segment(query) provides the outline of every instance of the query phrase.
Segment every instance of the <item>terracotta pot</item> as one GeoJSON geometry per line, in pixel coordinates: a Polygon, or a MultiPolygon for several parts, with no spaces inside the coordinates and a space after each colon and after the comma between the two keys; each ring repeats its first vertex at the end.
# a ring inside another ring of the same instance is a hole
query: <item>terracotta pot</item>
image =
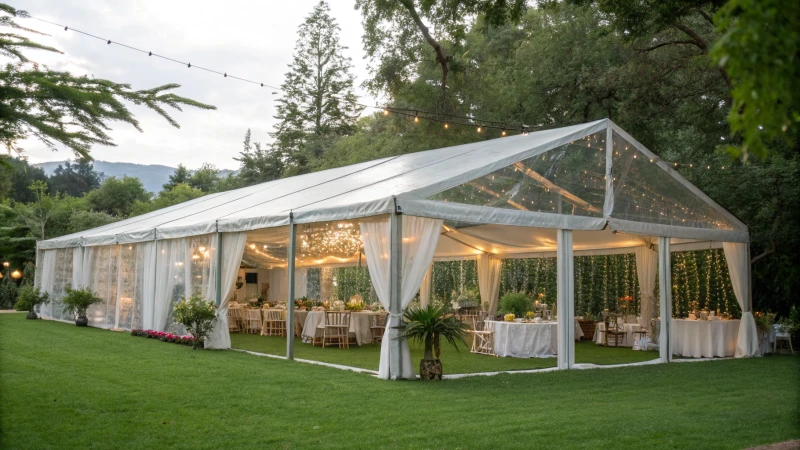
{"type": "Polygon", "coordinates": [[[443,369],[440,359],[427,360],[429,359],[422,359],[420,362],[420,380],[432,380],[437,379],[442,380],[442,375],[443,369]]]}
{"type": "Polygon", "coordinates": [[[76,326],[83,327],[89,326],[88,325],[88,318],[85,316],[79,316],[75,321],[76,326]]]}

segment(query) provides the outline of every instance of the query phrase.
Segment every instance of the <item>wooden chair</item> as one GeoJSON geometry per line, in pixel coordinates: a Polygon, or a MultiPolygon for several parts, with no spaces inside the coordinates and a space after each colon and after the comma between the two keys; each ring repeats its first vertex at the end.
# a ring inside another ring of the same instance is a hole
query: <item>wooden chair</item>
{"type": "Polygon", "coordinates": [[[321,343],[323,348],[328,344],[336,343],[341,348],[349,348],[349,335],[351,312],[349,311],[344,312],[336,311],[326,311],[325,316],[325,324],[320,326],[324,329],[321,343]]]}
{"type": "Polygon", "coordinates": [[[246,320],[245,324],[247,333],[255,333],[262,329],[263,323],[260,309],[246,309],[246,320]]]}
{"type": "Polygon", "coordinates": [[[236,325],[237,331],[241,333],[244,332],[244,327],[245,323],[242,314],[243,309],[236,307],[232,307],[228,309],[229,327],[232,322],[236,325]]]}
{"type": "MultiPolygon", "coordinates": [[[[778,341],[784,341],[788,343],[788,347],[792,355],[794,355],[794,352],[791,340],[791,333],[787,332],[782,332],[780,324],[774,324],[775,335],[775,339],[773,342],[773,353],[776,353],[778,349],[778,341]]],[[[781,345],[781,351],[783,352],[784,347],[781,345]]]]}
{"type": "Polygon", "coordinates": [[[240,323],[240,322],[237,317],[233,315],[233,310],[229,309],[227,315],[229,332],[241,332],[240,323]]]}
{"type": "Polygon", "coordinates": [[[473,340],[471,352],[480,354],[495,355],[493,343],[494,338],[493,333],[494,323],[490,321],[486,322],[485,321],[484,330],[475,330],[478,326],[477,320],[473,318],[473,330],[468,330],[469,333],[473,335],[473,340]]]}
{"type": "Polygon", "coordinates": [[[624,327],[620,326],[617,321],[611,322],[605,322],[604,346],[609,347],[609,336],[613,337],[614,345],[615,347],[619,347],[621,342],[623,342],[626,337],[626,332],[624,331],[624,327]]]}
{"type": "Polygon", "coordinates": [[[385,314],[374,314],[370,316],[370,324],[371,336],[372,338],[371,343],[375,343],[381,341],[383,336],[385,332],[386,324],[386,318],[389,316],[385,314]]]}
{"type": "Polygon", "coordinates": [[[286,323],[281,314],[281,310],[275,309],[263,309],[264,317],[264,327],[262,331],[262,335],[275,336],[286,336],[286,323]]]}

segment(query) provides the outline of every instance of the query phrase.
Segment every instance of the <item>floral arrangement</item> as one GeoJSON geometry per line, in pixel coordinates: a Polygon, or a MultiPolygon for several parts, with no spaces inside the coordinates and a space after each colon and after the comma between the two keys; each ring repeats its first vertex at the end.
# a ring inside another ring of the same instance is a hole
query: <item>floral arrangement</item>
{"type": "Polygon", "coordinates": [[[383,307],[381,303],[377,301],[376,301],[369,305],[369,308],[373,311],[382,311],[383,309],[383,307]]]}
{"type": "Polygon", "coordinates": [[[529,320],[531,320],[535,318],[535,312],[531,311],[527,311],[525,314],[525,318],[529,320]]]}
{"type": "Polygon", "coordinates": [[[344,302],[340,300],[337,300],[333,302],[332,307],[333,310],[340,311],[344,310],[344,306],[345,306],[344,302]]]}
{"type": "Polygon", "coordinates": [[[754,317],[757,329],[760,332],[765,333],[769,331],[775,321],[776,314],[768,312],[767,313],[759,312],[755,312],[754,317]]]}
{"type": "Polygon", "coordinates": [[[511,313],[504,315],[504,320],[507,322],[514,322],[515,318],[515,314],[511,313]]]}
{"type": "Polygon", "coordinates": [[[195,341],[194,337],[190,335],[182,336],[160,331],[135,329],[131,331],[131,335],[134,336],[145,337],[159,340],[163,342],[177,343],[183,345],[193,345],[195,341]]]}
{"type": "Polygon", "coordinates": [[[363,310],[364,308],[363,304],[359,303],[354,303],[348,302],[344,307],[345,310],[350,311],[358,312],[363,310]]]}

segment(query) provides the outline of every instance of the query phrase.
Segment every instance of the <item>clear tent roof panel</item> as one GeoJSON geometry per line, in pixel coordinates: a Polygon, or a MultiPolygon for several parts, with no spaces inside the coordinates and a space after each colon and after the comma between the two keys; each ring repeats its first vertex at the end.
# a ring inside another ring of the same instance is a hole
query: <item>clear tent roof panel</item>
{"type": "Polygon", "coordinates": [[[637,234],[738,241],[747,240],[746,227],[684,180],[664,168],[662,164],[642,165],[647,158],[633,157],[633,162],[624,148],[614,154],[614,193],[618,198],[609,214],[603,200],[607,194],[600,178],[605,169],[602,144],[610,127],[645,156],[653,155],[607,119],[590,123],[404,155],[283,179],[204,197],[84,232],[40,242],[40,248],[55,248],[82,245],[102,245],[191,236],[215,231],[230,232],[286,225],[293,211],[296,223],[322,222],[380,215],[392,211],[396,202],[399,211],[429,217],[468,221],[480,216],[487,223],[512,223],[518,225],[591,230],[606,226],[637,234]],[[491,188],[499,174],[509,186],[506,191],[517,189],[508,199],[539,199],[547,208],[511,209],[484,196],[470,205],[424,200],[429,197],[440,198],[459,187],[485,183],[491,188]],[[640,194],[642,189],[662,190],[650,203],[662,205],[661,217],[669,215],[669,220],[630,212],[643,205],[640,194]],[[550,205],[550,201],[561,201],[561,210],[550,205]]]}

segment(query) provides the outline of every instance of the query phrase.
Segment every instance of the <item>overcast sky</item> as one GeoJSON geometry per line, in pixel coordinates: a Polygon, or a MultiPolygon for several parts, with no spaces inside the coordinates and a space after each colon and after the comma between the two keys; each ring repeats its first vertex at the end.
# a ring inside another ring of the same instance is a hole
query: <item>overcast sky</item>
{"type": "MultiPolygon", "coordinates": [[[[231,158],[238,155],[245,132],[251,127],[254,141],[268,141],[275,114],[273,89],[263,88],[148,56],[31,19],[20,19],[21,25],[49,33],[50,37],[35,36],[35,40],[60,48],[64,55],[27,51],[28,58],[53,68],[129,84],[135,89],[145,89],[168,83],[179,83],[182,87],[175,93],[217,106],[216,112],[187,108],[172,115],[182,127],[175,129],[156,114],[141,107],[131,107],[144,130],[143,134],[123,122],[114,124],[111,134],[117,147],[94,146],[92,156],[98,160],[177,166],[179,162],[194,170],[207,161],[220,168],[235,169],[239,164],[231,158]]],[[[9,0],[10,4],[35,16],[142,49],[279,87],[292,58],[297,28],[318,2],[313,0],[265,1],[228,0],[224,1],[194,0],[9,0]]],[[[364,94],[360,84],[368,76],[361,41],[360,12],[353,9],[353,0],[330,0],[331,12],[341,27],[341,41],[352,61],[357,82],[356,93],[364,94]]],[[[36,140],[20,143],[32,163],[72,158],[72,153],[62,147],[55,154],[36,140]]]]}

